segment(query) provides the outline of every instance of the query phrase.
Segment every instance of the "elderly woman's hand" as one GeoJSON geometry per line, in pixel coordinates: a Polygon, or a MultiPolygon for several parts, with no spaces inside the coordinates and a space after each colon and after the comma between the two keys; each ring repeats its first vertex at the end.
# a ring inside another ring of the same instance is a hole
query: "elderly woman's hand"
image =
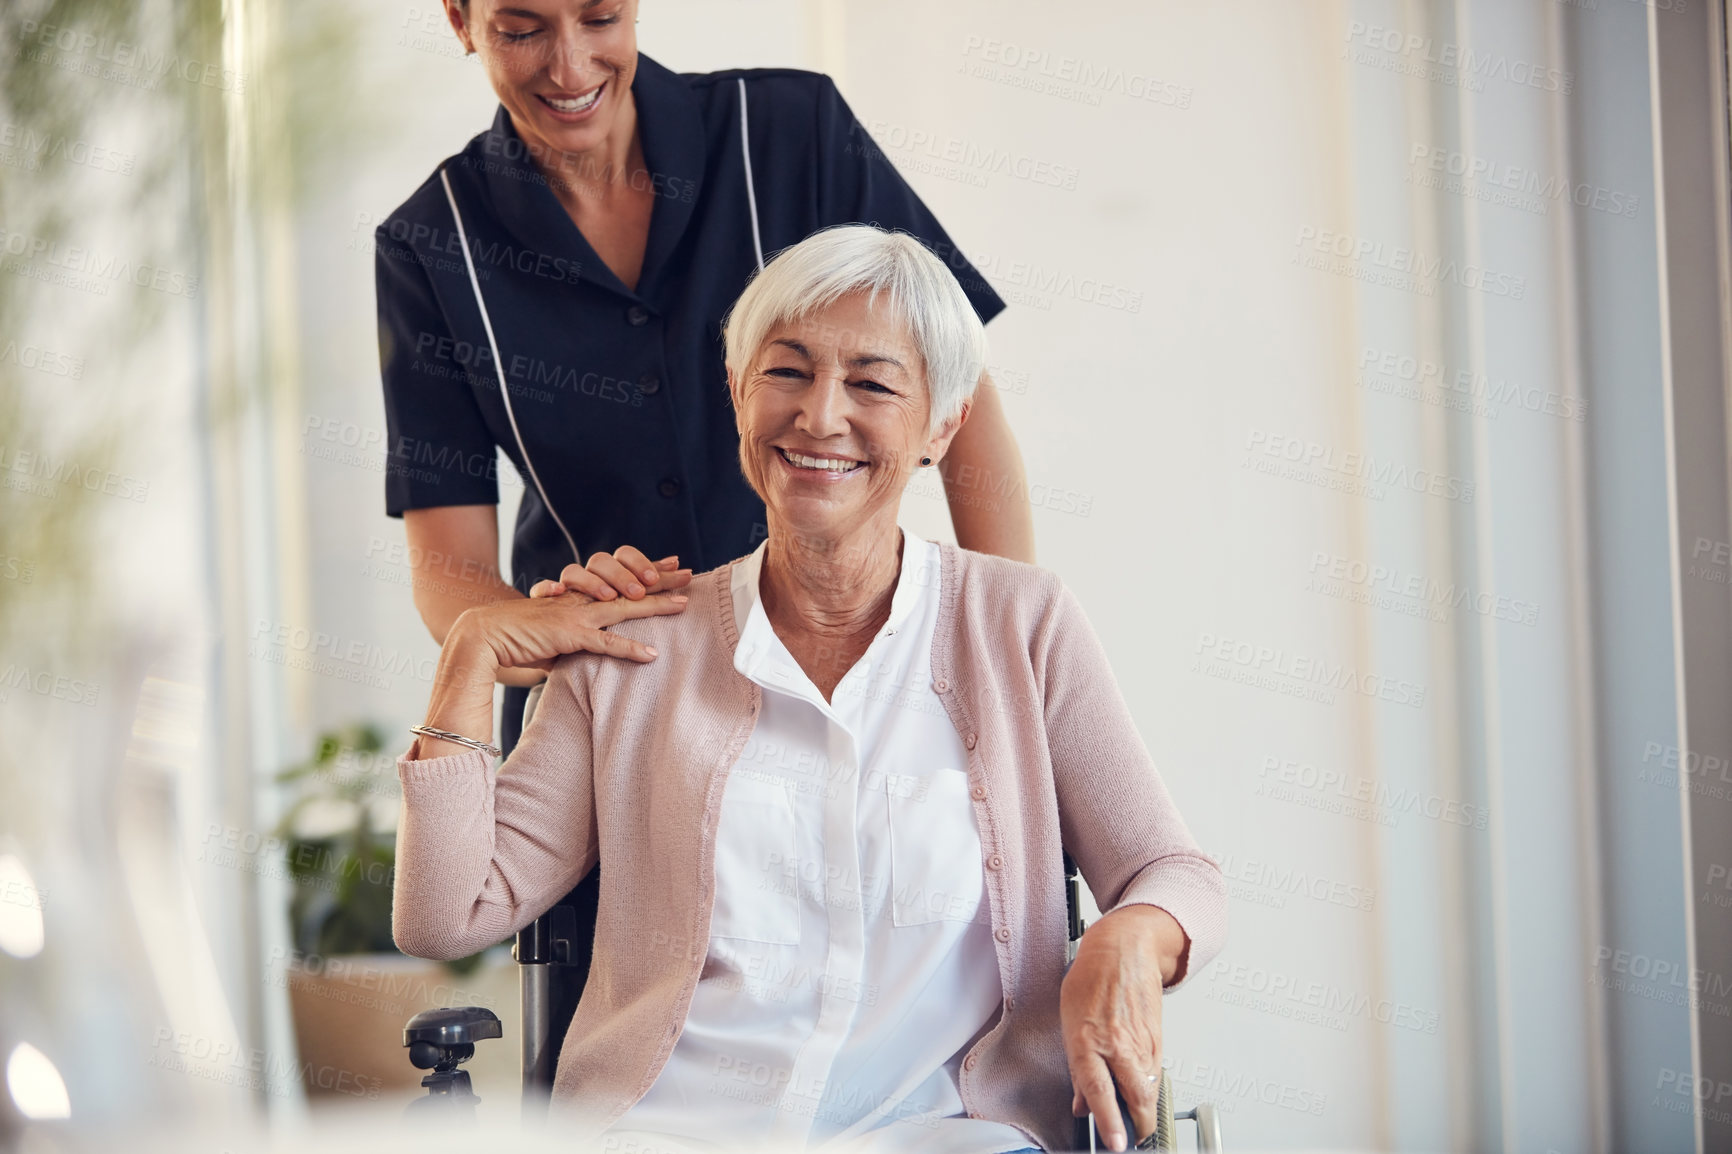
{"type": "Polygon", "coordinates": [[[656,652],[649,646],[605,631],[611,626],[629,619],[682,612],[688,599],[684,594],[662,593],[637,599],[593,600],[586,596],[515,599],[469,610],[458,619],[448,636],[445,651],[456,649],[469,663],[490,661],[500,667],[550,669],[555,659],[568,653],[591,652],[643,661],[652,660],[656,652]]]}
{"type": "Polygon", "coordinates": [[[1112,1150],[1124,1150],[1128,1140],[1114,1094],[1114,1079],[1130,1108],[1137,1133],[1146,1135],[1155,1129],[1161,1049],[1161,1006],[1163,985],[1175,980],[1189,943],[1177,920],[1164,910],[1150,905],[1129,905],[1105,915],[1086,930],[1061,988],[1061,1028],[1073,1086],[1073,1115],[1095,1114],[1097,1129],[1112,1150]]]}
{"type": "Polygon", "coordinates": [[[573,591],[590,600],[608,601],[622,596],[636,601],[651,593],[667,593],[686,587],[692,579],[692,570],[679,568],[677,555],[653,563],[639,550],[630,546],[623,546],[610,553],[596,552],[586,565],[571,564],[565,567],[558,580],[540,580],[530,590],[530,598],[557,597],[573,591]]]}
{"type": "MultiPolygon", "coordinates": [[[[426,726],[480,740],[491,739],[493,720],[493,686],[499,670],[506,667],[548,669],[562,654],[593,652],[645,662],[655,659],[656,651],[644,643],[605,631],[611,626],[630,619],[683,612],[688,599],[684,594],[657,593],[638,600],[593,601],[582,595],[506,600],[465,611],[452,626],[440,654],[426,726]]],[[[463,751],[463,747],[435,738],[423,737],[416,756],[425,758],[463,751]]]]}

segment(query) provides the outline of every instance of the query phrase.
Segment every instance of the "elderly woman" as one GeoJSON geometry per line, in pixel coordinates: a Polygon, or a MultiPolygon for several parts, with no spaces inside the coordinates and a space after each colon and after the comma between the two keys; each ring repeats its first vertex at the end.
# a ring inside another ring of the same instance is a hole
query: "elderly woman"
{"type": "Polygon", "coordinates": [[[754,553],[647,599],[594,601],[575,591],[468,610],[442,650],[428,721],[399,767],[404,788],[394,929],[402,949],[426,957],[461,957],[528,923],[601,862],[602,891],[592,970],[561,1055],[554,1095],[586,1132],[643,1149],[802,1148],[992,1152],[1070,1147],[1071,1116],[1092,1109],[1115,1150],[1126,1143],[1112,1088],[1122,1088],[1139,1134],[1153,1130],[1162,994],[1215,955],[1224,937],[1225,890],[1216,865],[1198,850],[1143,747],[1099,645],[1073,595],[1043,569],[923,541],[897,526],[900,496],[915,471],[939,461],[966,417],[985,354],[984,330],[952,274],[914,238],[859,225],[820,232],[779,255],[745,291],[725,327],[726,358],[744,474],[768,509],[768,537],[754,553]],[[545,695],[518,748],[495,776],[486,757],[497,669],[551,664],[545,695]],[[1107,914],[1087,930],[1067,974],[1062,853],[1070,851],[1107,914]]]}

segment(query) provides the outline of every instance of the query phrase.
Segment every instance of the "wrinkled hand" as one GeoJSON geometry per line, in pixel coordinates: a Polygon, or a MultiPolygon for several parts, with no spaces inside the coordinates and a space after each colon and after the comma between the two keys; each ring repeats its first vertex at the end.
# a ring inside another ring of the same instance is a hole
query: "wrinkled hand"
{"type": "Polygon", "coordinates": [[[1130,905],[1108,914],[1087,929],[1061,987],[1061,1030],[1073,1087],[1073,1116],[1094,1113],[1097,1129],[1112,1151],[1125,1150],[1128,1138],[1114,1094],[1114,1080],[1129,1106],[1137,1133],[1145,1135],[1156,1129],[1161,1050],[1162,983],[1173,979],[1188,942],[1178,922],[1164,910],[1150,905],[1130,905]]]}
{"type": "Polygon", "coordinates": [[[622,596],[636,601],[651,593],[663,593],[681,589],[690,584],[692,571],[678,568],[678,556],[671,556],[652,563],[636,548],[623,546],[610,553],[596,552],[586,565],[571,564],[565,567],[558,580],[541,580],[530,589],[530,598],[537,599],[575,593],[588,600],[610,601],[622,596]]]}
{"type": "MultiPolygon", "coordinates": [[[[624,620],[681,613],[689,599],[682,593],[658,593],[634,600],[593,601],[579,594],[533,599],[515,598],[469,609],[459,616],[446,637],[436,669],[426,725],[477,740],[490,740],[493,724],[493,690],[500,668],[550,669],[556,658],[569,653],[593,652],[647,663],[657,656],[653,646],[606,631],[624,620]]],[[[435,757],[463,751],[464,747],[437,738],[421,737],[410,756],[435,757]]]]}
{"type": "Polygon", "coordinates": [[[550,669],[556,659],[568,653],[591,652],[641,661],[653,660],[657,652],[646,644],[606,631],[624,620],[683,612],[689,598],[683,593],[656,593],[635,599],[593,600],[586,596],[550,596],[502,601],[465,611],[454,625],[444,648],[466,667],[489,664],[498,667],[550,669]]]}

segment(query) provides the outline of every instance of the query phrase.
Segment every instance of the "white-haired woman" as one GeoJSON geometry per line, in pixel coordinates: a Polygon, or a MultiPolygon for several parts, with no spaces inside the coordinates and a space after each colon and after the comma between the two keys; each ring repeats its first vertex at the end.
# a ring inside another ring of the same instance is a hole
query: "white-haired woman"
{"type": "Polygon", "coordinates": [[[575,591],[467,611],[445,642],[427,724],[400,766],[404,792],[394,920],[399,945],[424,957],[461,957],[527,923],[600,862],[602,892],[593,968],[561,1055],[554,1096],[587,1131],[650,1149],[792,1148],[1003,1151],[1068,1147],[1071,1116],[1093,1108],[1114,1148],[1124,1148],[1112,1079],[1123,1089],[1139,1133],[1153,1129],[1162,993],[1212,958],[1225,934],[1225,892],[1218,868],[1196,848],[1140,741],[1099,644],[1071,593],[1045,570],[921,540],[897,527],[899,498],[914,472],[939,460],[965,419],[984,356],[984,333],[953,276],[913,238],[856,225],[822,232],[784,252],[745,291],[726,325],[726,351],[744,474],[767,505],[769,537],[753,554],[643,601],[593,601],[575,591]],[[496,777],[485,755],[497,668],[552,663],[540,711],[496,777]],[[1107,914],[1087,931],[1067,975],[1062,853],[1070,851],[1107,914]]]}

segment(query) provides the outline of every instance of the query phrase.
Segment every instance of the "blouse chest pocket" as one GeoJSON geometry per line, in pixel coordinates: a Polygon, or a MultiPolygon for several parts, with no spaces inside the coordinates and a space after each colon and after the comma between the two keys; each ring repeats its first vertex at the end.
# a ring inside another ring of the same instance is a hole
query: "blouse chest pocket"
{"type": "Polygon", "coordinates": [[[963,923],[989,920],[989,911],[983,901],[982,852],[965,770],[941,768],[924,775],[889,775],[886,780],[890,833],[893,925],[912,926],[950,921],[963,923]]]}
{"type": "Polygon", "coordinates": [[[800,938],[796,826],[793,799],[787,787],[776,781],[734,772],[726,784],[715,850],[715,895],[711,926],[711,935],[774,944],[797,944],[800,938]]]}

